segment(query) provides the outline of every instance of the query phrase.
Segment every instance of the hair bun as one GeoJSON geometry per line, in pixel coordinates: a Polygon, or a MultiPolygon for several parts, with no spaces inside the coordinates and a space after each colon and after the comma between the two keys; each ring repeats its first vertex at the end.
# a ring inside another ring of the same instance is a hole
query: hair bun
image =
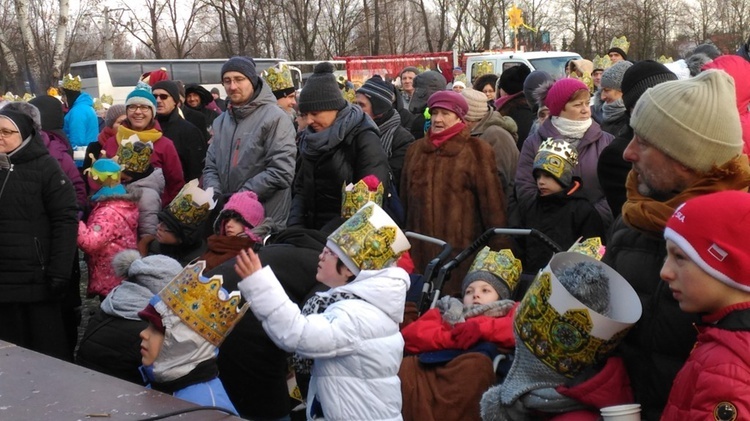
{"type": "Polygon", "coordinates": [[[329,62],[321,62],[314,67],[314,73],[318,74],[323,73],[329,73],[333,74],[335,70],[334,65],[329,62]]]}

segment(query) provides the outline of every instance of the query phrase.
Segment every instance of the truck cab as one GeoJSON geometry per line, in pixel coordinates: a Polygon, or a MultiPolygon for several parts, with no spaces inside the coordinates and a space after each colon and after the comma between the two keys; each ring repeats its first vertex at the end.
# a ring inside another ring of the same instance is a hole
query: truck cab
{"type": "Polygon", "coordinates": [[[467,80],[473,82],[477,74],[483,74],[488,73],[487,68],[491,72],[500,75],[506,70],[511,67],[523,64],[527,65],[532,71],[537,70],[543,70],[550,74],[553,78],[558,79],[565,76],[565,66],[568,61],[573,60],[582,59],[579,54],[571,52],[552,52],[541,51],[537,52],[520,52],[484,53],[468,56],[466,60],[466,68],[467,80]]]}

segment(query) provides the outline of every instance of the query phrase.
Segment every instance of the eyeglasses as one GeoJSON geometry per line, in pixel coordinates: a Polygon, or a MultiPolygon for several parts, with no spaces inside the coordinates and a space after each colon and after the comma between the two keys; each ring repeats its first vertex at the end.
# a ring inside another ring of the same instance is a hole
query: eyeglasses
{"type": "Polygon", "coordinates": [[[138,111],[143,112],[150,111],[151,107],[147,105],[133,104],[129,105],[127,105],[126,110],[130,112],[133,112],[138,111]]]}
{"type": "Polygon", "coordinates": [[[229,86],[233,83],[237,85],[247,80],[249,80],[245,77],[237,76],[238,77],[230,78],[226,78],[222,80],[223,85],[228,86],[229,86]]]}
{"type": "Polygon", "coordinates": [[[0,137],[3,138],[7,138],[11,136],[16,133],[19,133],[19,131],[6,129],[0,129],[0,137]]]}
{"type": "Polygon", "coordinates": [[[154,94],[155,97],[162,100],[163,101],[168,99],[169,97],[170,99],[170,95],[166,94],[154,94]]]}

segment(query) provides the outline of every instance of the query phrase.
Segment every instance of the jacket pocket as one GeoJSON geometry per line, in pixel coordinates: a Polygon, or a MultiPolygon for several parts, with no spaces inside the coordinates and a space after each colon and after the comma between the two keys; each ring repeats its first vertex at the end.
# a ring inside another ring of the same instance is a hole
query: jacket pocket
{"type": "Polygon", "coordinates": [[[41,267],[42,271],[45,271],[45,262],[43,248],[41,243],[38,237],[34,237],[35,248],[36,250],[38,260],[41,267]]]}

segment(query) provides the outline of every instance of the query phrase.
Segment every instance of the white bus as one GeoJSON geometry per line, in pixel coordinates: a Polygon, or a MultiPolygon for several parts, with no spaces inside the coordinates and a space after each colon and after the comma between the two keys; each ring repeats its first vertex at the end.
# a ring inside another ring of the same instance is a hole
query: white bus
{"type": "MultiPolygon", "coordinates": [[[[226,93],[221,82],[221,67],[228,59],[166,59],[162,60],[152,59],[134,60],[124,59],[122,60],[98,60],[73,63],[70,68],[70,73],[74,76],[79,75],[82,80],[82,89],[94,98],[99,97],[104,94],[112,96],[115,104],[123,104],[127,96],[134,88],[143,73],[165,68],[172,80],[180,80],[185,84],[196,83],[200,84],[209,91],[215,87],[219,89],[221,97],[225,97],[226,93]]],[[[287,60],[275,58],[254,58],[258,75],[264,70],[278,63],[287,60]]],[[[300,87],[301,75],[299,69],[292,68],[292,74],[296,86],[300,87]]]]}

